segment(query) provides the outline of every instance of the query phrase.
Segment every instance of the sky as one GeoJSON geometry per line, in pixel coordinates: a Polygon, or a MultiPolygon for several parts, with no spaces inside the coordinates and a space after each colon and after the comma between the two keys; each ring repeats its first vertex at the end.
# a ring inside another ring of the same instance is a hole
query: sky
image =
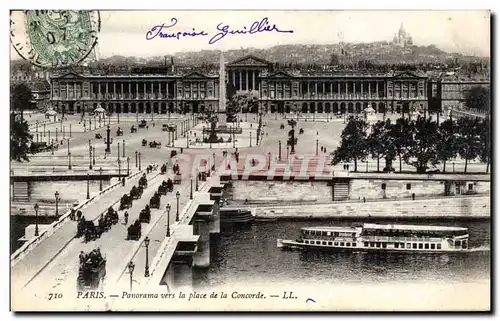
{"type": "MultiPolygon", "coordinates": [[[[386,40],[391,41],[403,22],[405,30],[411,34],[415,45],[434,45],[446,51],[472,55],[490,56],[490,11],[321,11],[101,11],[101,30],[99,34],[98,56],[104,58],[114,55],[146,57],[167,55],[183,51],[240,49],[246,47],[267,48],[275,45],[290,44],[336,44],[340,41],[339,33],[345,42],[366,42],[386,40]],[[281,30],[293,30],[293,33],[264,32],[250,35],[229,35],[213,44],[209,44],[209,40],[217,33],[217,24],[222,23],[229,25],[231,29],[241,29],[245,26],[250,27],[254,21],[261,21],[267,16],[270,26],[274,25],[281,30]],[[182,31],[206,31],[207,36],[171,38],[154,38],[148,41],[145,34],[155,26],[163,24],[167,26],[171,24],[172,18],[178,19],[176,25],[164,30],[168,33],[182,31]]],[[[11,48],[11,57],[16,60],[17,54],[11,48]]]]}

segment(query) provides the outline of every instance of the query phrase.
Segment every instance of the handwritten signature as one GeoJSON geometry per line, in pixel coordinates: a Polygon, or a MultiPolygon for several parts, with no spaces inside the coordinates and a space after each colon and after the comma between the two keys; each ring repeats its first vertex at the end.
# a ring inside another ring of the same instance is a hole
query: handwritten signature
{"type": "MultiPolygon", "coordinates": [[[[248,34],[250,35],[263,32],[292,33],[294,33],[294,30],[282,30],[277,27],[276,24],[271,24],[268,18],[264,17],[259,21],[254,21],[249,27],[245,26],[240,29],[233,29],[227,24],[219,23],[216,28],[218,32],[209,39],[209,44],[213,44],[219,41],[228,35],[244,35],[248,34]]],[[[180,31],[174,32],[166,30],[173,27],[177,24],[178,19],[174,17],[171,20],[169,25],[163,24],[153,26],[146,34],[146,39],[151,40],[158,37],[167,39],[174,38],[178,40],[187,37],[205,37],[210,35],[204,31],[198,31],[194,28],[190,31],[180,31]]]]}

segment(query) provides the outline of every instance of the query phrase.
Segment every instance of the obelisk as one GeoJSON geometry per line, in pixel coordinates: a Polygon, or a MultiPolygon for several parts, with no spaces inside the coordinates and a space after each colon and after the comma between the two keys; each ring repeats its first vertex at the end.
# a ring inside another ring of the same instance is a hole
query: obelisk
{"type": "Polygon", "coordinates": [[[218,128],[227,128],[226,120],[227,116],[226,109],[226,96],[225,65],[223,53],[221,50],[220,56],[220,60],[219,81],[219,95],[218,118],[218,128]]]}

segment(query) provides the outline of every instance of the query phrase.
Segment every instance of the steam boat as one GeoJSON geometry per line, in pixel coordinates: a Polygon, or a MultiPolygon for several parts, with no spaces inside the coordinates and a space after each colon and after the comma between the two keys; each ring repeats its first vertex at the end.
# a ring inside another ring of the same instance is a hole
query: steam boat
{"type": "Polygon", "coordinates": [[[278,239],[277,244],[278,248],[288,249],[293,248],[306,249],[327,249],[338,250],[371,251],[428,252],[462,252],[468,250],[468,229],[460,227],[426,226],[414,225],[385,225],[366,223],[361,226],[353,227],[314,227],[302,228],[300,237],[296,240],[290,240],[278,239]]]}

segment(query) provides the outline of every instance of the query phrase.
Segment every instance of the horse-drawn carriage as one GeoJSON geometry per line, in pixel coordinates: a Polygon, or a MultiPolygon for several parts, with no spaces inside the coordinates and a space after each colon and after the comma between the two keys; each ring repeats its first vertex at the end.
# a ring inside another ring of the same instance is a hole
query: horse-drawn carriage
{"type": "Polygon", "coordinates": [[[167,169],[167,168],[166,164],[163,164],[160,169],[160,174],[162,175],[166,173],[167,169]]]}
{"type": "Polygon", "coordinates": [[[170,178],[166,181],[163,181],[161,185],[160,185],[158,189],[158,193],[161,195],[165,195],[169,192],[172,192],[173,190],[173,182],[170,178]]]}
{"type": "Polygon", "coordinates": [[[149,147],[152,148],[161,148],[161,142],[151,141],[153,142],[149,142],[149,147]]]}
{"type": "Polygon", "coordinates": [[[123,131],[119,126],[116,133],[117,136],[122,136],[123,135],[123,131]]]}
{"type": "Polygon", "coordinates": [[[136,220],[134,224],[133,224],[128,227],[127,236],[127,240],[139,240],[141,237],[141,224],[139,220],[136,220]]]}
{"type": "Polygon", "coordinates": [[[139,180],[139,186],[144,187],[142,188],[147,188],[148,184],[147,179],[145,174],[143,174],[143,175],[139,180]]]}
{"type": "Polygon", "coordinates": [[[133,200],[131,196],[126,194],[124,194],[121,199],[120,201],[120,205],[119,210],[122,210],[130,208],[132,206],[132,202],[133,200]]]}
{"type": "Polygon", "coordinates": [[[102,288],[102,283],[106,275],[106,260],[102,256],[99,250],[94,250],[87,254],[82,252],[80,255],[80,259],[79,270],[77,280],[77,287],[78,291],[95,290],[102,288]]]}
{"type": "Polygon", "coordinates": [[[102,233],[102,230],[92,221],[82,219],[78,224],[78,228],[77,226],[78,231],[83,231],[85,242],[93,241],[100,237],[102,233]]]}
{"type": "Polygon", "coordinates": [[[95,135],[95,139],[102,139],[102,135],[100,133],[96,133],[95,135]]]}
{"type": "Polygon", "coordinates": [[[138,126],[140,128],[145,128],[147,124],[147,123],[144,119],[142,120],[141,120],[138,126]]]}
{"type": "Polygon", "coordinates": [[[154,196],[151,198],[149,204],[151,208],[155,208],[158,209],[160,208],[160,201],[161,197],[159,193],[157,192],[155,192],[154,196]]]}
{"type": "Polygon", "coordinates": [[[109,207],[107,212],[105,215],[100,217],[98,221],[99,230],[102,232],[107,231],[111,228],[111,226],[118,223],[119,219],[118,212],[116,211],[111,207],[109,207]]]}
{"type": "Polygon", "coordinates": [[[285,127],[284,123],[283,125],[282,123],[280,126],[280,129],[284,129],[285,127]]]}
{"type": "Polygon", "coordinates": [[[137,132],[137,129],[133,124],[130,129],[130,132],[133,133],[137,132]]]}
{"type": "Polygon", "coordinates": [[[142,146],[146,146],[147,144],[147,140],[146,139],[142,139],[142,143],[141,141],[142,146]]]}
{"type": "Polygon", "coordinates": [[[130,193],[130,198],[131,196],[133,200],[136,200],[141,198],[143,193],[143,187],[139,185],[139,187],[137,187],[134,185],[131,190],[130,193]]]}
{"type": "Polygon", "coordinates": [[[142,210],[141,211],[139,217],[139,221],[142,223],[150,223],[151,217],[151,211],[149,206],[147,204],[146,207],[142,210]]]}
{"type": "Polygon", "coordinates": [[[176,150],[172,150],[170,154],[170,158],[172,158],[176,156],[177,155],[177,151],[176,150]]]}

